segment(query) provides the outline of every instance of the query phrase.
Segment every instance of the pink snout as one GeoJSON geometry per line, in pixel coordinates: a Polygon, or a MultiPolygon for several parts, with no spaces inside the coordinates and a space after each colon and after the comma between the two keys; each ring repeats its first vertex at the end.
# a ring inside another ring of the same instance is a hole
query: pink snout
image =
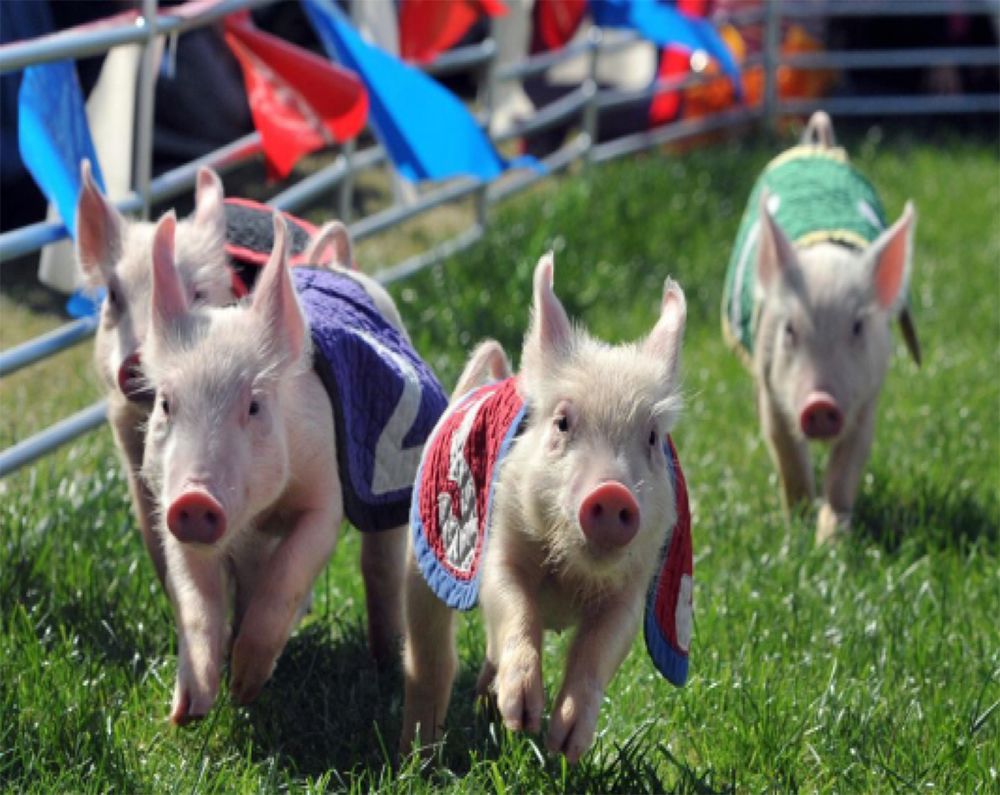
{"type": "Polygon", "coordinates": [[[192,489],[184,492],[174,500],[167,510],[166,518],[168,530],[181,542],[190,543],[213,544],[224,535],[226,528],[226,517],[223,507],[206,491],[192,489]]]}
{"type": "Polygon", "coordinates": [[[843,423],[843,414],[834,397],[828,393],[820,391],[814,391],[808,396],[800,414],[800,427],[806,437],[812,439],[827,439],[835,437],[840,433],[843,423]]]}
{"type": "Polygon", "coordinates": [[[119,389],[129,400],[139,402],[152,401],[154,394],[145,380],[142,372],[140,354],[135,351],[125,359],[120,366],[117,375],[119,389]]]}
{"type": "Polygon", "coordinates": [[[640,513],[638,505],[631,491],[620,482],[610,481],[601,484],[591,491],[582,501],[579,513],[579,522],[585,536],[590,542],[602,549],[611,549],[625,546],[633,539],[639,529],[640,513]]]}

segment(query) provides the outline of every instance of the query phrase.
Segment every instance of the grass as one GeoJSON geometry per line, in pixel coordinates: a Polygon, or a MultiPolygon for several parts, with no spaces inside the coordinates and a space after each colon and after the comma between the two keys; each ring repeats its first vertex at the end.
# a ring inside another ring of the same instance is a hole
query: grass
{"type": "MultiPolygon", "coordinates": [[[[848,145],[895,217],[910,196],[920,209],[913,300],[926,358],[920,370],[907,359],[901,341],[882,395],[876,441],[860,494],[855,535],[833,548],[813,548],[811,515],[783,521],[774,474],[756,427],[750,378],[721,342],[718,315],[722,275],[745,198],[758,171],[775,150],[762,144],[721,144],[680,157],[654,153],[559,182],[499,210],[487,239],[470,251],[393,289],[416,344],[447,384],[453,383],[468,348],[483,336],[496,336],[516,357],[526,322],[531,268],[547,247],[556,250],[556,287],[572,315],[612,342],[637,337],[651,327],[663,278],[672,273],[685,287],[690,312],[685,354],[687,409],[675,435],[691,489],[696,557],[695,628],[689,684],[679,691],[658,678],[638,642],[609,689],[594,750],[575,769],[546,754],[540,738],[509,735],[473,704],[471,690],[484,647],[475,614],[459,628],[461,667],[445,743],[433,763],[390,763],[399,728],[401,697],[398,673],[379,675],[365,654],[357,536],[350,530],[315,589],[314,610],[292,640],[257,704],[241,710],[221,700],[207,721],[181,731],[166,724],[176,646],[170,611],[133,527],[125,488],[108,432],[104,430],[0,483],[0,786],[9,791],[150,791],[213,792],[295,790],[502,792],[571,791],[897,791],[996,792],[1000,785],[1000,436],[1000,180],[995,139],[924,139],[900,133],[858,135],[848,145]]],[[[68,374],[28,400],[0,391],[4,428],[23,411],[68,408],[68,374]]],[[[550,696],[558,684],[566,638],[547,638],[544,675],[550,696]]]]}

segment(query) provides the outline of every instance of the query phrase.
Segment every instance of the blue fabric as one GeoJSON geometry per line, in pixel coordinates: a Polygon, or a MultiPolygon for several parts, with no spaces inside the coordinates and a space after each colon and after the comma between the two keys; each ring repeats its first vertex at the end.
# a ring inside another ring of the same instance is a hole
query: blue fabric
{"type": "MultiPolygon", "coordinates": [[[[664,627],[658,621],[655,608],[656,598],[669,549],[669,539],[660,552],[661,564],[647,591],[643,627],[644,639],[648,654],[661,674],[677,687],[685,685],[688,674],[689,656],[681,652],[671,644],[664,627]]],[[[674,493],[678,495],[679,483],[675,461],[668,445],[664,445],[668,471],[674,493]]]]}
{"type": "Polygon", "coordinates": [[[469,174],[488,182],[510,167],[530,166],[540,170],[544,168],[534,158],[524,157],[508,162],[498,154],[488,137],[462,103],[450,92],[427,75],[363,40],[344,14],[329,0],[303,0],[303,6],[328,55],[354,71],[363,79],[369,94],[370,118],[376,134],[388,152],[400,174],[411,180],[437,180],[469,174]]]}
{"type": "Polygon", "coordinates": [[[678,46],[691,50],[702,49],[719,62],[725,72],[732,80],[738,97],[742,98],[742,88],[739,69],[727,47],[713,26],[707,20],[682,14],[672,6],[661,0],[590,0],[589,5],[595,23],[602,26],[628,28],[636,31],[659,47],[678,46]]]}
{"type": "Polygon", "coordinates": [[[407,523],[413,484],[424,442],[447,405],[447,398],[437,379],[402,334],[385,319],[359,281],[341,271],[310,267],[296,267],[291,269],[301,305],[309,322],[314,349],[314,368],[328,391],[334,412],[339,470],[347,518],[361,531],[378,531],[407,523]]]}
{"type": "Polygon", "coordinates": [[[76,238],[75,213],[81,186],[79,169],[82,158],[90,158],[94,179],[103,191],[104,186],[85,111],[82,93],[73,61],[60,61],[25,68],[19,94],[19,147],[22,160],[45,195],[56,206],[71,237],[76,238]]]}

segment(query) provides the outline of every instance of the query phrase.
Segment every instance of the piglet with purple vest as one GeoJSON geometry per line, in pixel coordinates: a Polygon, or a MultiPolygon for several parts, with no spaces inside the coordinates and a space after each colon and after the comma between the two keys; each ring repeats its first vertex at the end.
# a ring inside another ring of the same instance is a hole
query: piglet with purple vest
{"type": "Polygon", "coordinates": [[[174,264],[172,217],[157,227],[153,248],[152,328],[143,367],[157,393],[147,435],[143,473],[157,497],[169,592],[178,630],[178,671],[170,719],[179,724],[205,715],[215,700],[231,636],[230,690],[237,702],[251,702],[267,681],[317,578],[333,552],[344,515],[363,531],[361,565],[367,596],[370,648],[378,661],[394,659],[402,621],[400,588],[405,552],[405,518],[420,448],[446,402],[437,382],[412,350],[396,316],[389,320],[379,306],[391,306],[391,298],[373,281],[341,268],[288,268],[285,220],[274,216],[275,247],[250,297],[235,307],[191,309],[174,264]]]}

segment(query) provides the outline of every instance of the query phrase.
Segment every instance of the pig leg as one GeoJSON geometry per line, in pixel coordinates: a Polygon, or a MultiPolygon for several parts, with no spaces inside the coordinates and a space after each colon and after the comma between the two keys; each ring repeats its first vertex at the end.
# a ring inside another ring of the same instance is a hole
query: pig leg
{"type": "Polygon", "coordinates": [[[225,648],[228,642],[226,618],[228,595],[227,578],[223,562],[217,557],[183,547],[169,538],[164,545],[168,563],[167,588],[173,604],[178,634],[178,656],[177,675],[170,718],[173,723],[182,725],[207,714],[214,702],[218,691],[225,648]]]}
{"type": "Polygon", "coordinates": [[[127,478],[134,513],[146,548],[161,584],[166,583],[166,566],[164,553],[153,517],[157,500],[140,474],[144,452],[144,438],[145,414],[128,405],[123,406],[116,401],[111,401],[109,408],[109,419],[117,445],[124,454],[127,478]]]}
{"type": "Polygon", "coordinates": [[[230,690],[233,697],[242,705],[253,701],[273,671],[274,666],[286,643],[303,601],[309,596],[312,585],[326,564],[336,545],[341,518],[328,506],[307,510],[299,515],[292,531],[283,538],[261,572],[263,576],[259,582],[251,586],[251,595],[233,649],[230,690]]]}
{"type": "Polygon", "coordinates": [[[408,525],[382,531],[363,533],[361,541],[361,570],[365,586],[368,623],[368,638],[369,648],[375,660],[381,666],[398,660],[399,643],[402,635],[402,598],[401,587],[404,577],[408,525]]]}
{"type": "Polygon", "coordinates": [[[544,570],[539,566],[532,575],[530,569],[519,564],[517,555],[503,548],[502,538],[496,536],[491,556],[485,560],[480,596],[488,639],[489,654],[496,654],[496,671],[497,705],[506,726],[512,730],[540,731],[544,699],[541,663],[542,623],[536,608],[539,573],[544,570]]]}
{"type": "Polygon", "coordinates": [[[772,400],[766,387],[760,387],[758,391],[758,407],[762,431],[780,476],[783,490],[783,507],[788,514],[800,503],[811,502],[815,494],[812,466],[807,442],[793,435],[789,428],[788,423],[772,400]]]}
{"type": "Polygon", "coordinates": [[[626,592],[615,595],[597,611],[585,611],[569,652],[563,685],[554,705],[546,744],[551,752],[562,752],[570,763],[575,763],[590,747],[593,741],[603,695],[608,684],[628,652],[637,633],[642,612],[641,593],[626,592]]]}
{"type": "Polygon", "coordinates": [[[400,753],[407,754],[412,750],[415,740],[422,748],[439,739],[446,715],[458,662],[454,636],[454,612],[433,593],[423,578],[411,549],[407,555],[404,604],[406,623],[406,634],[404,646],[404,684],[405,688],[403,726],[400,743],[400,753]]]}
{"type": "Polygon", "coordinates": [[[830,540],[839,532],[848,529],[861,475],[869,455],[874,433],[876,400],[873,400],[861,408],[856,420],[846,434],[836,441],[832,449],[825,478],[823,500],[817,521],[816,543],[820,544],[830,540]]]}

